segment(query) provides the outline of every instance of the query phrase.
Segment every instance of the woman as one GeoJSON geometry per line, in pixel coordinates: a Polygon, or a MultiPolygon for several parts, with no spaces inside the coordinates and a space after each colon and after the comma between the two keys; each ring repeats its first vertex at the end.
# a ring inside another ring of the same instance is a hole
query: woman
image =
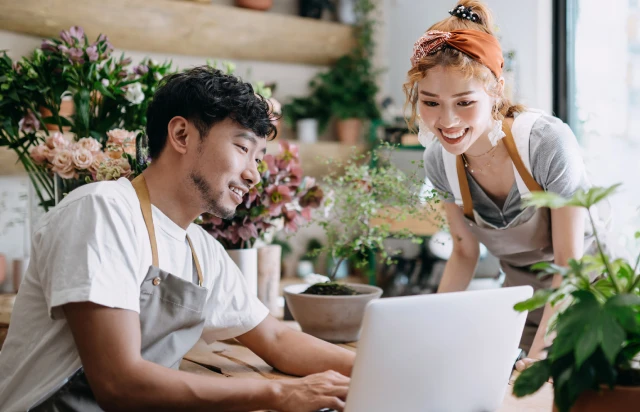
{"type": "MultiPolygon", "coordinates": [[[[569,259],[579,259],[593,244],[591,233],[586,231],[585,215],[581,209],[568,207],[552,210],[523,207],[522,200],[532,192],[543,190],[570,197],[577,189],[590,187],[576,139],[569,127],[557,118],[512,103],[504,96],[503,59],[500,44],[492,33],[493,23],[490,10],[480,1],[462,0],[450,12],[451,16],[433,25],[415,44],[407,81],[404,88],[411,111],[411,125],[418,119],[420,142],[427,147],[424,154],[426,174],[436,188],[446,194],[444,207],[453,241],[453,252],[445,268],[438,292],[465,291],[473,276],[479,255],[479,242],[483,243],[493,255],[500,259],[502,269],[506,275],[505,286],[532,285],[535,289],[559,285],[560,275],[539,279],[530,266],[545,261],[567,266],[569,259]]],[[[549,307],[529,313],[521,345],[531,359],[518,363],[520,369],[543,356],[545,328],[553,311],[549,307]]]]}

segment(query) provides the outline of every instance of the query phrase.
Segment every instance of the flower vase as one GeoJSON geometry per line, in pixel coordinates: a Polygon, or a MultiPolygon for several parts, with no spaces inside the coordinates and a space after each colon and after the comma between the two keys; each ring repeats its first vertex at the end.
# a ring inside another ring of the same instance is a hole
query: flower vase
{"type": "Polygon", "coordinates": [[[277,315],[278,309],[279,286],[280,282],[282,247],[279,245],[274,244],[262,247],[257,249],[258,256],[257,287],[257,291],[258,297],[263,304],[268,308],[272,315],[277,315]]]}
{"type": "Polygon", "coordinates": [[[229,249],[227,252],[231,258],[238,267],[243,275],[249,291],[252,295],[257,296],[258,294],[258,251],[254,247],[249,249],[229,249]]]}
{"type": "Polygon", "coordinates": [[[85,184],[85,182],[82,177],[78,178],[65,179],[59,176],[58,174],[54,174],[53,180],[54,186],[54,204],[56,205],[62,201],[66,195],[67,195],[73,190],[85,184]]]}

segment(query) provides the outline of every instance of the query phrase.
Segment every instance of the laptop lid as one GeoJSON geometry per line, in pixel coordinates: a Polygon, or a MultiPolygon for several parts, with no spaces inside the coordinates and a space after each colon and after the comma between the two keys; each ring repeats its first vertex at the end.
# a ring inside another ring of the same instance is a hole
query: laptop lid
{"type": "Polygon", "coordinates": [[[529,285],[497,289],[379,299],[370,302],[366,309],[346,406],[346,412],[379,412],[398,411],[407,412],[438,411],[493,411],[502,403],[527,315],[513,310],[514,304],[532,297],[533,290],[529,285]]]}

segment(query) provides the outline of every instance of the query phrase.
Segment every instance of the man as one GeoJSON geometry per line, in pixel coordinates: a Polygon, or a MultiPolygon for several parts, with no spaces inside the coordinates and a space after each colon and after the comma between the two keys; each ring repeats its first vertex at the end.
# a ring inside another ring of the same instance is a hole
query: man
{"type": "Polygon", "coordinates": [[[311,411],[326,407],[342,410],[355,354],[291,329],[274,319],[256,297],[249,294],[241,273],[217,241],[191,222],[204,212],[230,218],[244,195],[261,179],[256,167],[266,152],[266,138],[274,132],[267,103],[247,84],[212,68],[200,67],[167,78],[148,109],[147,132],[152,163],[133,183],[124,179],[87,185],[72,192],[35,227],[30,265],[16,300],[8,336],[0,356],[0,411],[45,410],[138,410],[157,409],[239,411],[270,409],[282,411],[311,411]],[[201,376],[176,370],[181,359],[201,335],[207,342],[235,337],[276,369],[305,378],[273,381],[201,376]]]}

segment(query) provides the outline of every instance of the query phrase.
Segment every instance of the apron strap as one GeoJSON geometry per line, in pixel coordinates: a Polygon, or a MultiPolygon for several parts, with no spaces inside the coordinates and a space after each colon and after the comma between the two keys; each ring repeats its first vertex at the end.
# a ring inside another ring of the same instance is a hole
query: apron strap
{"type": "Polygon", "coordinates": [[[510,129],[505,122],[502,129],[505,134],[505,136],[503,140],[506,148],[519,175],[523,180],[530,192],[539,191],[543,191],[542,187],[538,184],[524,164],[522,159],[519,154],[514,138],[510,129]]]}
{"type": "MultiPolygon", "coordinates": [[[[142,174],[133,179],[132,184],[140,201],[140,205],[144,221],[148,232],[152,253],[152,265],[159,268],[158,252],[154,226],[153,223],[152,212],[150,198],[147,185],[144,177],[142,174]]],[[[188,235],[186,237],[191,250],[193,259],[195,264],[199,282],[199,286],[203,287],[203,278],[202,271],[191,240],[188,235]]]]}
{"type": "MultiPolygon", "coordinates": [[[[513,163],[517,173],[523,180],[529,191],[543,191],[542,187],[538,184],[524,164],[520,156],[513,136],[511,130],[505,121],[502,128],[505,134],[503,141],[508,153],[513,163]]],[[[461,155],[458,155],[456,161],[456,168],[459,186],[462,202],[463,213],[470,220],[475,221],[475,217],[473,211],[473,204],[463,159],[461,155]]]]}
{"type": "Polygon", "coordinates": [[[456,164],[457,174],[459,178],[459,185],[462,202],[462,206],[464,215],[471,220],[475,221],[473,210],[473,204],[471,196],[470,190],[463,159],[462,160],[462,156],[456,156],[456,164]]]}

